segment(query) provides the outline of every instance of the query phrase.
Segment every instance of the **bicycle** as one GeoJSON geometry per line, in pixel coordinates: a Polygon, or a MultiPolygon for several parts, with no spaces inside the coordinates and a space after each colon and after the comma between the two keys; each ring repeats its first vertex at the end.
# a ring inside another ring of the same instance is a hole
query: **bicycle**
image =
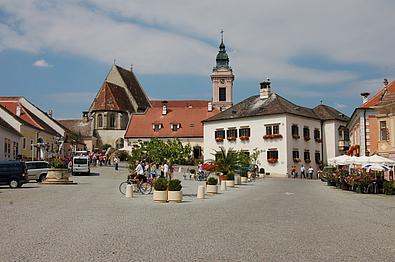
{"type": "Polygon", "coordinates": [[[138,192],[139,192],[145,195],[150,194],[152,191],[153,185],[152,181],[154,180],[151,178],[146,179],[146,181],[139,181],[138,179],[134,179],[129,176],[128,176],[127,180],[123,182],[119,185],[119,190],[121,194],[125,195],[126,193],[126,191],[127,185],[131,185],[136,184],[136,187],[133,187],[133,191],[137,193],[138,192]]]}

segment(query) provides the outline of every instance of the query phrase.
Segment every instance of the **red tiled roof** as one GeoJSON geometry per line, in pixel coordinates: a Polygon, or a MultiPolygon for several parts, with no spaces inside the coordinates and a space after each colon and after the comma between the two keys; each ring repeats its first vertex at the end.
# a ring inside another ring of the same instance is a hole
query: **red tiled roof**
{"type": "Polygon", "coordinates": [[[102,111],[132,111],[133,108],[126,93],[125,89],[119,86],[105,81],[102,86],[97,97],[94,102],[92,109],[94,111],[104,110],[102,111]]]}
{"type": "Polygon", "coordinates": [[[26,124],[35,128],[42,130],[51,134],[56,134],[58,133],[27,109],[21,105],[19,101],[19,97],[0,97],[0,105],[2,105],[6,110],[26,124]],[[18,115],[16,113],[18,105],[20,109],[20,116],[16,116],[18,115]]]}
{"type": "MultiPolygon", "coordinates": [[[[375,106],[379,104],[380,103],[385,92],[385,87],[378,92],[371,98],[365,103],[360,106],[359,108],[370,108],[375,106]]],[[[393,81],[387,85],[387,93],[394,93],[395,91],[395,81],[393,81]]]]}
{"type": "Polygon", "coordinates": [[[152,106],[147,110],[145,114],[133,114],[130,121],[128,128],[125,135],[125,138],[150,138],[154,137],[165,138],[203,137],[203,126],[202,121],[209,117],[219,113],[219,109],[213,108],[213,112],[208,112],[208,101],[200,100],[179,100],[177,101],[168,101],[166,102],[168,114],[162,116],[162,111],[163,105],[162,101],[151,101],[152,106]],[[158,131],[153,131],[153,123],[162,124],[163,127],[158,131]],[[176,131],[172,131],[171,124],[179,124],[182,126],[176,131]]]}

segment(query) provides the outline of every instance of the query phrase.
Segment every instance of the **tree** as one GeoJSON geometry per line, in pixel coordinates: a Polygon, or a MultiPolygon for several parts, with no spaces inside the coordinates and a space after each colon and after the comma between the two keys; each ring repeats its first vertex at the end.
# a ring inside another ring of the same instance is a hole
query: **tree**
{"type": "Polygon", "coordinates": [[[229,148],[228,151],[223,147],[221,145],[220,149],[213,154],[216,158],[217,159],[213,162],[216,166],[215,170],[224,174],[225,175],[230,172],[232,172],[238,169],[239,167],[239,155],[233,148],[229,148]]]}

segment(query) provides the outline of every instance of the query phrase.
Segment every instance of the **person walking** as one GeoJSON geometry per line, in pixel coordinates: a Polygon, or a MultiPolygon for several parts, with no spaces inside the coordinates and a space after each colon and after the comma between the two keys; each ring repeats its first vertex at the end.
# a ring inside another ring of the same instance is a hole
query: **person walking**
{"type": "Polygon", "coordinates": [[[291,176],[293,179],[296,178],[296,167],[294,164],[291,169],[291,176]]]}
{"type": "Polygon", "coordinates": [[[301,171],[301,179],[304,178],[306,178],[305,169],[304,165],[302,164],[300,171],[301,171]]]}
{"type": "Polygon", "coordinates": [[[115,166],[115,170],[118,171],[118,169],[119,161],[117,157],[115,156],[113,160],[115,166]]]}

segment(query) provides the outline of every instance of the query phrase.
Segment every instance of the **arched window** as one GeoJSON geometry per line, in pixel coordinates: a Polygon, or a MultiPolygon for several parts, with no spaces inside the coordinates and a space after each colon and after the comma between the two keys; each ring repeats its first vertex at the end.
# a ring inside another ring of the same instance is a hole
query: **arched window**
{"type": "Polygon", "coordinates": [[[97,119],[98,123],[98,127],[103,127],[103,116],[100,114],[99,114],[97,119]]]}
{"type": "Polygon", "coordinates": [[[115,114],[110,114],[110,127],[113,128],[115,127],[115,114]]]}

